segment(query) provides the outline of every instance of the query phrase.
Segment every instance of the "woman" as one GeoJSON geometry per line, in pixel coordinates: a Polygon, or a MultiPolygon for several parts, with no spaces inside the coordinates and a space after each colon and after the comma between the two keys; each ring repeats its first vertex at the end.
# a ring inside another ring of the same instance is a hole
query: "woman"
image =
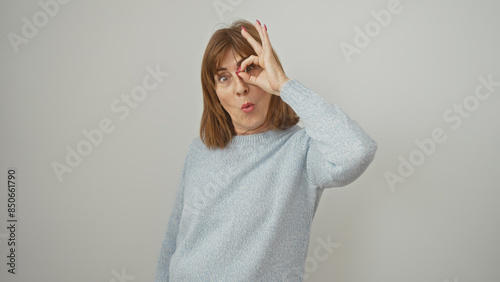
{"type": "Polygon", "coordinates": [[[362,129],[336,106],[330,104],[297,81],[287,77],[270,43],[266,26],[257,21],[254,25],[246,21],[238,21],[230,27],[216,31],[207,45],[202,64],[202,82],[204,105],[199,138],[195,138],[190,146],[158,262],[156,281],[302,281],[310,234],[311,223],[324,188],[344,186],[352,182],[363,173],[374,157],[377,145],[362,129]],[[297,126],[299,116],[303,121],[305,128],[297,126]]]}

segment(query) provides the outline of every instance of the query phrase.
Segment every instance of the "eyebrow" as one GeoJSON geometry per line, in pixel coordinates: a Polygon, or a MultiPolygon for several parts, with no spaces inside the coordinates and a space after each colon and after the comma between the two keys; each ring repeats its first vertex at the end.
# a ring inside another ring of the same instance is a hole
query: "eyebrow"
{"type": "MultiPolygon", "coordinates": [[[[247,56],[247,58],[243,58],[241,59],[237,62],[237,66],[240,66],[243,61],[248,58],[247,56]]],[[[216,73],[218,72],[227,70],[227,68],[218,68],[217,70],[216,68],[216,73]]]]}

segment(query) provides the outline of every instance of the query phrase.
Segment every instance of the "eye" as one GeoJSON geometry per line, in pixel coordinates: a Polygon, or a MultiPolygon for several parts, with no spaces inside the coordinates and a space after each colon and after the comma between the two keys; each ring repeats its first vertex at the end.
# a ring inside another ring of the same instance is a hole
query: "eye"
{"type": "Polygon", "coordinates": [[[218,77],[218,81],[221,82],[225,82],[229,79],[228,78],[226,75],[222,75],[218,77]]]}
{"type": "Polygon", "coordinates": [[[249,72],[254,69],[254,66],[252,65],[248,65],[250,66],[246,66],[248,67],[243,71],[248,72],[249,72]]]}

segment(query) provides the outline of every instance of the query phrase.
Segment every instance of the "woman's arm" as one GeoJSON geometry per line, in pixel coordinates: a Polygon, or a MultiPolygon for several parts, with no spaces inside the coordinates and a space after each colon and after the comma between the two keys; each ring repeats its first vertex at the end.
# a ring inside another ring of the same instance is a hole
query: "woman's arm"
{"type": "Polygon", "coordinates": [[[307,169],[309,180],[314,186],[322,188],[347,185],[353,181],[362,174],[373,159],[377,146],[374,140],[369,136],[337,106],[329,104],[319,96],[295,80],[290,80],[278,64],[275,58],[267,30],[257,21],[255,25],[260,37],[262,44],[257,41],[243,28],[241,32],[243,37],[247,40],[257,54],[248,57],[240,65],[240,70],[245,70],[247,66],[252,64],[261,67],[263,71],[253,74],[237,71],[238,75],[247,83],[253,84],[258,86],[270,94],[280,96],[299,116],[305,123],[307,136],[311,137],[307,157],[307,169]]]}
{"type": "Polygon", "coordinates": [[[371,137],[367,135],[359,125],[348,117],[338,106],[330,104],[318,95],[295,80],[289,80],[282,86],[280,96],[297,113],[304,123],[307,135],[311,138],[307,155],[307,171],[310,183],[319,188],[336,187],[347,185],[359,177],[366,169],[373,159],[378,146],[371,137]]]}
{"type": "Polygon", "coordinates": [[[174,205],[171,214],[158,258],[158,260],[155,278],[155,282],[162,282],[169,281],[169,272],[170,260],[176,248],[176,241],[179,228],[179,224],[183,208],[184,184],[187,160],[186,158],[183,170],[179,185],[176,193],[176,197],[174,205]]]}

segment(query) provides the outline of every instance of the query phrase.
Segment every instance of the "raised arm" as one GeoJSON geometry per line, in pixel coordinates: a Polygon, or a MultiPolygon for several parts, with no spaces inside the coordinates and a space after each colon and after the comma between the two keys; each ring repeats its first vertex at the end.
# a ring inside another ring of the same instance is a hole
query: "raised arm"
{"type": "Polygon", "coordinates": [[[306,132],[309,137],[307,157],[307,170],[310,183],[320,188],[337,187],[347,185],[359,177],[366,169],[373,159],[378,146],[371,137],[367,135],[359,125],[348,117],[338,106],[330,104],[321,97],[295,80],[290,80],[281,87],[281,98],[297,113],[304,123],[306,132]]]}
{"type": "Polygon", "coordinates": [[[252,65],[260,67],[262,71],[251,74],[238,70],[237,74],[247,83],[256,85],[273,95],[281,96],[282,100],[291,106],[304,122],[309,140],[307,156],[307,170],[310,183],[320,188],[342,186],[349,184],[361,175],[373,159],[377,146],[374,140],[367,135],[356,122],[352,121],[339,107],[328,103],[318,95],[295,80],[290,80],[279,65],[274,55],[267,29],[257,21],[255,25],[262,43],[257,42],[243,27],[241,32],[243,37],[248,41],[257,55],[250,56],[241,63],[240,69],[245,70],[247,66],[252,65]]]}

